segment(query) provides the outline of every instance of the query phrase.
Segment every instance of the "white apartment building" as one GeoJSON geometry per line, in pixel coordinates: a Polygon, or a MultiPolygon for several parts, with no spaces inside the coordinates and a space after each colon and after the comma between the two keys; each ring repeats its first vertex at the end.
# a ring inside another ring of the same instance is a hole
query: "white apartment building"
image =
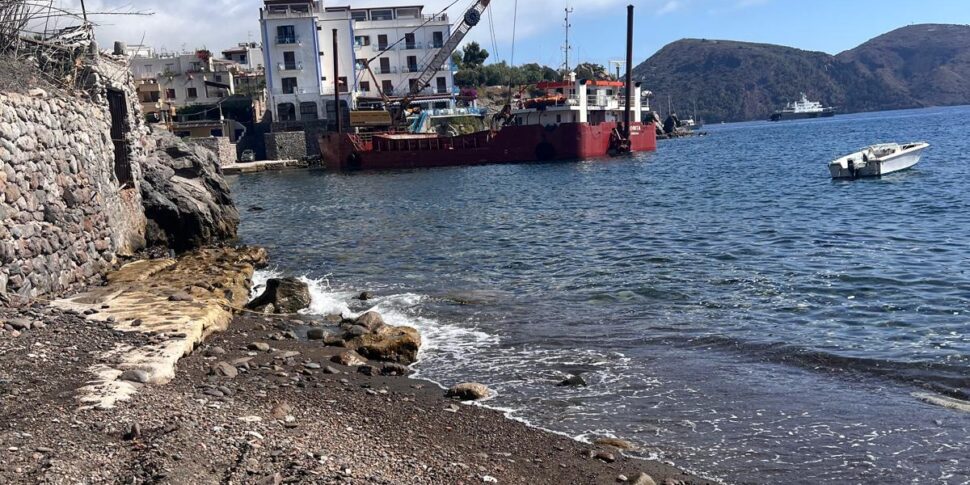
{"type": "MultiPolygon", "coordinates": [[[[333,31],[337,31],[338,77],[342,102],[351,105],[359,97],[379,97],[378,87],[394,97],[404,94],[450,34],[450,25],[446,15],[434,17],[424,16],[422,6],[411,6],[357,9],[347,6],[327,7],[323,1],[305,0],[265,0],[260,16],[269,106],[275,121],[305,121],[334,118],[335,102],[333,31]],[[370,60],[379,85],[366,72],[361,61],[370,60]]],[[[449,58],[423,94],[450,94],[454,90],[453,75],[449,58]]]]}
{"type": "Polygon", "coordinates": [[[130,69],[135,79],[146,84],[157,84],[158,93],[158,101],[161,105],[162,111],[197,104],[215,104],[225,97],[232,94],[235,88],[233,75],[230,69],[232,62],[214,59],[209,51],[201,50],[192,53],[168,54],[153,52],[139,51],[131,59],[130,69]]]}
{"type": "Polygon", "coordinates": [[[261,44],[253,42],[246,42],[240,43],[236,46],[222,51],[223,58],[238,65],[239,69],[246,71],[252,71],[264,68],[264,56],[261,44]]]}

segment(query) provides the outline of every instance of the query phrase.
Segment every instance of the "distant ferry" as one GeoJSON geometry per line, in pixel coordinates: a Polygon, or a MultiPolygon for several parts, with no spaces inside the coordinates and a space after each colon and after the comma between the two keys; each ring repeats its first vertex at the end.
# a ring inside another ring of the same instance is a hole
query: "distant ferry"
{"type": "Polygon", "coordinates": [[[821,103],[816,101],[809,101],[803,92],[800,100],[787,104],[784,109],[775,112],[771,115],[770,120],[775,121],[812,118],[831,117],[835,115],[836,109],[833,107],[823,107],[821,103]]]}

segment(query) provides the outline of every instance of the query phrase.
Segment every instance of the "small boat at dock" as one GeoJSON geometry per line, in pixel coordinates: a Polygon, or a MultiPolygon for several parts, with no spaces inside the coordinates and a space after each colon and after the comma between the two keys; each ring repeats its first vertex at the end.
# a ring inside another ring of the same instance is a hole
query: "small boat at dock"
{"type": "Polygon", "coordinates": [[[853,179],[863,177],[877,177],[910,168],[920,160],[922,151],[930,145],[925,142],[912,142],[904,144],[891,143],[872,145],[854,153],[839,158],[829,163],[829,167],[832,178],[837,179],[853,179]]]}

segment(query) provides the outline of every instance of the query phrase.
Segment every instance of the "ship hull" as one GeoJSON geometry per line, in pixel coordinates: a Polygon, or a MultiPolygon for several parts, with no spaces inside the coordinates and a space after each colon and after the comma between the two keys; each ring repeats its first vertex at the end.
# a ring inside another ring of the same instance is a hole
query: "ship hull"
{"type": "MultiPolygon", "coordinates": [[[[487,131],[451,137],[431,135],[376,135],[369,141],[357,135],[328,133],[321,136],[320,144],[325,166],[332,170],[381,170],[543,161],[572,160],[609,156],[611,149],[611,135],[617,123],[605,122],[600,124],[578,123],[564,123],[549,126],[535,125],[507,126],[496,132],[487,131]]],[[[656,150],[656,134],[653,124],[634,123],[631,130],[631,150],[635,152],[656,150]]]]}
{"type": "Polygon", "coordinates": [[[779,121],[803,119],[825,118],[835,116],[835,110],[827,110],[829,111],[806,113],[797,113],[777,112],[772,114],[770,118],[771,121],[779,121]]]}

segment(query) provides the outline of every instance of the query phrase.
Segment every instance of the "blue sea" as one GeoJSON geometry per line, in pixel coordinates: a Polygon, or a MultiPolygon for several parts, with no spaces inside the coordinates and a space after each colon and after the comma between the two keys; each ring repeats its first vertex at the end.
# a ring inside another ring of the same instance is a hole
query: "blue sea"
{"type": "Polygon", "coordinates": [[[656,152],[603,160],[342,174],[314,171],[251,174],[232,178],[233,193],[242,213],[241,238],[269,249],[276,274],[305,275],[314,285],[313,313],[358,312],[373,306],[394,323],[416,326],[426,339],[417,374],[444,385],[478,380],[498,392],[487,404],[534,425],[584,439],[610,434],[639,443],[642,453],[729,483],[970,483],[970,414],[929,403],[926,399],[970,397],[970,107],[954,107],[847,115],[821,120],[740,123],[705,127],[708,136],[661,141],[656,152]],[[871,143],[927,140],[931,145],[915,168],[878,179],[832,181],[825,163],[871,143]],[[557,387],[570,374],[582,374],[586,387],[557,387]],[[352,297],[365,289],[379,296],[365,307],[352,297]]]}

